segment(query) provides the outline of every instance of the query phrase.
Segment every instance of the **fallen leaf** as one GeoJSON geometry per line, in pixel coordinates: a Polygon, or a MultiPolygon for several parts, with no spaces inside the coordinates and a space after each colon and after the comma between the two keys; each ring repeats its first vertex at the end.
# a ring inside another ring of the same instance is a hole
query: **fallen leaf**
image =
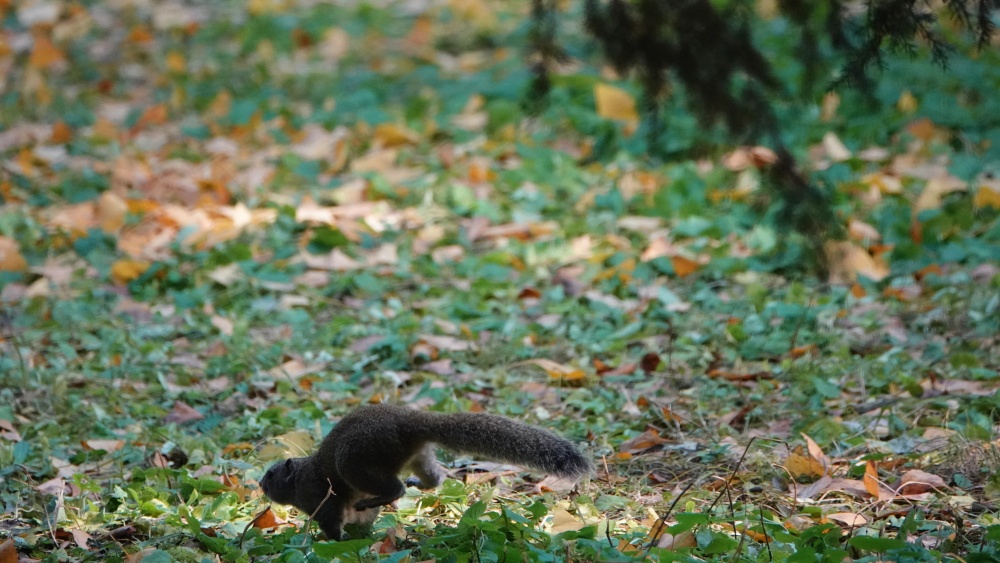
{"type": "Polygon", "coordinates": [[[108,452],[108,453],[116,451],[120,449],[124,446],[124,440],[116,439],[95,439],[91,440],[84,440],[82,443],[86,450],[102,450],[108,452]]]}
{"type": "Polygon", "coordinates": [[[18,555],[15,544],[12,539],[8,538],[2,543],[0,543],[0,563],[18,563],[18,555]]]}
{"type": "Polygon", "coordinates": [[[32,68],[43,69],[51,67],[61,62],[66,58],[63,52],[54,45],[49,37],[44,33],[39,31],[33,34],[34,44],[29,57],[28,63],[32,68]]]}
{"type": "Polygon", "coordinates": [[[827,132],[822,139],[822,146],[827,157],[834,162],[839,162],[847,160],[851,158],[851,152],[833,132],[827,132]]]}
{"type": "Polygon", "coordinates": [[[164,423],[173,423],[182,424],[203,419],[204,415],[192,407],[180,401],[175,401],[172,411],[163,418],[164,423]]]}
{"type": "Polygon", "coordinates": [[[8,237],[0,236],[0,271],[17,272],[27,270],[27,262],[21,253],[18,245],[16,241],[8,237]]]}
{"type": "Polygon", "coordinates": [[[599,83],[594,86],[594,93],[598,115],[603,118],[621,121],[632,122],[638,122],[638,115],[634,98],[624,90],[607,84],[599,83]]]}
{"type": "Polygon", "coordinates": [[[667,442],[668,440],[664,439],[656,432],[652,430],[648,430],[620,444],[618,450],[624,453],[636,454],[657,446],[667,442]]]}
{"type": "Polygon", "coordinates": [[[680,277],[686,277],[696,272],[700,267],[699,263],[683,256],[671,256],[670,260],[675,273],[680,277]]]}
{"type": "Polygon", "coordinates": [[[96,209],[98,223],[101,229],[108,233],[116,232],[124,226],[126,213],[128,212],[128,205],[122,198],[111,192],[104,192],[98,200],[96,209]]]}
{"type": "Polygon", "coordinates": [[[111,278],[115,283],[123,285],[136,279],[142,275],[150,266],[149,262],[141,260],[123,259],[112,264],[110,271],[111,278]]]}
{"type": "Polygon", "coordinates": [[[864,476],[862,480],[865,490],[874,498],[879,498],[879,490],[880,488],[877,469],[875,462],[869,459],[866,464],[866,468],[864,476]]]}
{"type": "Polygon", "coordinates": [[[551,533],[556,534],[568,531],[576,531],[586,527],[587,524],[564,509],[556,508],[551,513],[552,517],[551,528],[551,533]]]}
{"type": "Polygon", "coordinates": [[[785,467],[794,479],[798,479],[804,477],[822,477],[826,475],[826,469],[820,461],[811,456],[803,455],[795,453],[790,453],[785,460],[785,467]]]}
{"type": "Polygon", "coordinates": [[[977,208],[989,206],[995,209],[1000,209],[1000,181],[992,178],[991,180],[982,182],[979,186],[974,197],[974,204],[977,208]]]}
{"type": "Polygon", "coordinates": [[[959,191],[967,191],[966,183],[952,176],[935,177],[927,181],[923,190],[913,206],[913,211],[914,217],[923,211],[940,208],[943,202],[943,197],[947,194],[959,191]]]}
{"type": "Polygon", "coordinates": [[[889,268],[884,259],[873,257],[868,251],[848,241],[829,241],[823,245],[829,265],[829,283],[842,285],[852,282],[860,275],[875,281],[880,281],[889,275],[889,268]]]}
{"type": "Polygon", "coordinates": [[[272,529],[280,525],[286,523],[278,517],[269,507],[253,519],[253,527],[260,529],[272,529]]]}
{"type": "Polygon", "coordinates": [[[526,364],[535,365],[543,369],[551,378],[555,379],[576,380],[582,379],[586,376],[581,369],[570,366],[564,365],[549,359],[539,358],[522,361],[521,364],[526,364]]]}
{"type": "Polygon", "coordinates": [[[902,495],[917,495],[929,492],[933,490],[940,490],[948,488],[946,482],[939,476],[920,470],[910,470],[903,474],[900,480],[900,485],[897,492],[902,495]]]}

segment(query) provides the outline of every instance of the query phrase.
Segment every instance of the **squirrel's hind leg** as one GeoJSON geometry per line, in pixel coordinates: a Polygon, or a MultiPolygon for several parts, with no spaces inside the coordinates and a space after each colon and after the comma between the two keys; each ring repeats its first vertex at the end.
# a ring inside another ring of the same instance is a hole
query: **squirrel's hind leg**
{"type": "Polygon", "coordinates": [[[377,477],[368,474],[364,482],[365,487],[357,487],[360,491],[375,495],[374,497],[361,499],[354,503],[354,508],[358,511],[390,504],[405,494],[405,487],[396,475],[384,475],[377,477]]]}

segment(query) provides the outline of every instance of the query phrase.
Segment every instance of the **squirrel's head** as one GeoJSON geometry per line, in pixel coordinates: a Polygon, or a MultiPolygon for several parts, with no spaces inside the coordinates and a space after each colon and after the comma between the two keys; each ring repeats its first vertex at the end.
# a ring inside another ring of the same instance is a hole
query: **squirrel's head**
{"type": "Polygon", "coordinates": [[[284,504],[292,504],[296,496],[296,473],[298,468],[297,459],[289,459],[282,462],[276,463],[269,468],[259,482],[261,489],[268,498],[277,503],[284,504]]]}

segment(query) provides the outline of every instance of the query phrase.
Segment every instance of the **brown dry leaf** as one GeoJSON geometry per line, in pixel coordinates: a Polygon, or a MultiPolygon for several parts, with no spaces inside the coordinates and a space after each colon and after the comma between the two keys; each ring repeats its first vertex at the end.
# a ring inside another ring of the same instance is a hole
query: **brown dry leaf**
{"type": "Polygon", "coordinates": [[[88,544],[91,538],[89,534],[82,530],[74,528],[69,530],[69,532],[72,536],[77,546],[81,548],[89,550],[90,548],[88,544]]]}
{"type": "Polygon", "coordinates": [[[94,439],[90,440],[85,440],[81,442],[86,450],[103,450],[110,453],[121,449],[124,445],[124,440],[118,439],[94,439]]]}
{"type": "Polygon", "coordinates": [[[17,242],[13,239],[4,236],[0,236],[0,271],[17,272],[27,270],[27,263],[20,251],[17,242]]]}
{"type": "Polygon", "coordinates": [[[936,490],[946,489],[947,485],[941,477],[930,473],[919,470],[910,470],[903,474],[900,480],[900,485],[897,492],[902,495],[917,495],[936,490]]]}
{"type": "Polygon", "coordinates": [[[830,284],[847,284],[855,280],[859,274],[875,281],[880,281],[889,275],[889,266],[882,257],[875,258],[864,249],[848,241],[828,241],[824,246],[830,268],[829,279],[830,284]]]}
{"type": "Polygon", "coordinates": [[[862,481],[865,489],[872,497],[877,498],[879,497],[879,490],[880,488],[877,469],[875,462],[869,459],[866,464],[866,470],[862,481]]]}
{"type": "Polygon", "coordinates": [[[638,121],[638,115],[634,98],[624,90],[607,84],[595,84],[594,93],[598,115],[604,118],[633,123],[638,121]]]}
{"type": "Polygon", "coordinates": [[[338,248],[336,248],[326,255],[316,255],[306,252],[301,254],[306,265],[310,268],[319,270],[336,271],[344,272],[362,269],[366,264],[355,260],[338,248]]]}
{"type": "Polygon", "coordinates": [[[786,459],[785,466],[789,473],[794,479],[798,479],[802,477],[823,477],[826,473],[826,469],[820,461],[812,457],[795,453],[790,453],[786,459]]]}
{"type": "Polygon", "coordinates": [[[632,454],[636,454],[657,446],[667,442],[667,440],[663,438],[656,432],[652,430],[648,430],[624,442],[619,445],[619,451],[623,453],[632,454]]]}
{"type": "Polygon", "coordinates": [[[142,260],[122,259],[112,264],[110,271],[110,276],[115,283],[123,285],[138,278],[150,267],[150,263],[142,260]]]}
{"type": "Polygon", "coordinates": [[[192,407],[181,401],[175,401],[173,410],[164,417],[164,423],[173,423],[182,424],[203,419],[204,415],[192,407]]]}
{"type": "Polygon", "coordinates": [[[0,543],[0,563],[18,563],[18,554],[14,543],[12,539],[8,538],[2,543],[0,543]]]}

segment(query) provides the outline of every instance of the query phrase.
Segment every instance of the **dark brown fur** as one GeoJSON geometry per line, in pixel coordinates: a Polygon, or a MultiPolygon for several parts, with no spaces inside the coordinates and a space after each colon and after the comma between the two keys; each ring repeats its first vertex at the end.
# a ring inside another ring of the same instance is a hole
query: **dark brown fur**
{"type": "Polygon", "coordinates": [[[434,443],[450,450],[523,466],[566,477],[578,477],[592,472],[591,464],[572,443],[548,431],[496,415],[465,413],[446,414],[422,412],[399,406],[379,404],[361,407],[345,416],[324,439],[317,452],[308,457],[291,459],[272,465],[260,481],[264,493],[274,502],[292,505],[307,514],[312,514],[329,539],[340,540],[342,524],[346,521],[374,522],[380,506],[390,504],[405,494],[405,486],[397,476],[405,470],[414,473],[405,484],[428,490],[439,485],[446,475],[436,461],[434,443]],[[330,486],[335,493],[323,503],[330,486]],[[344,518],[352,509],[360,512],[344,518]]]}

